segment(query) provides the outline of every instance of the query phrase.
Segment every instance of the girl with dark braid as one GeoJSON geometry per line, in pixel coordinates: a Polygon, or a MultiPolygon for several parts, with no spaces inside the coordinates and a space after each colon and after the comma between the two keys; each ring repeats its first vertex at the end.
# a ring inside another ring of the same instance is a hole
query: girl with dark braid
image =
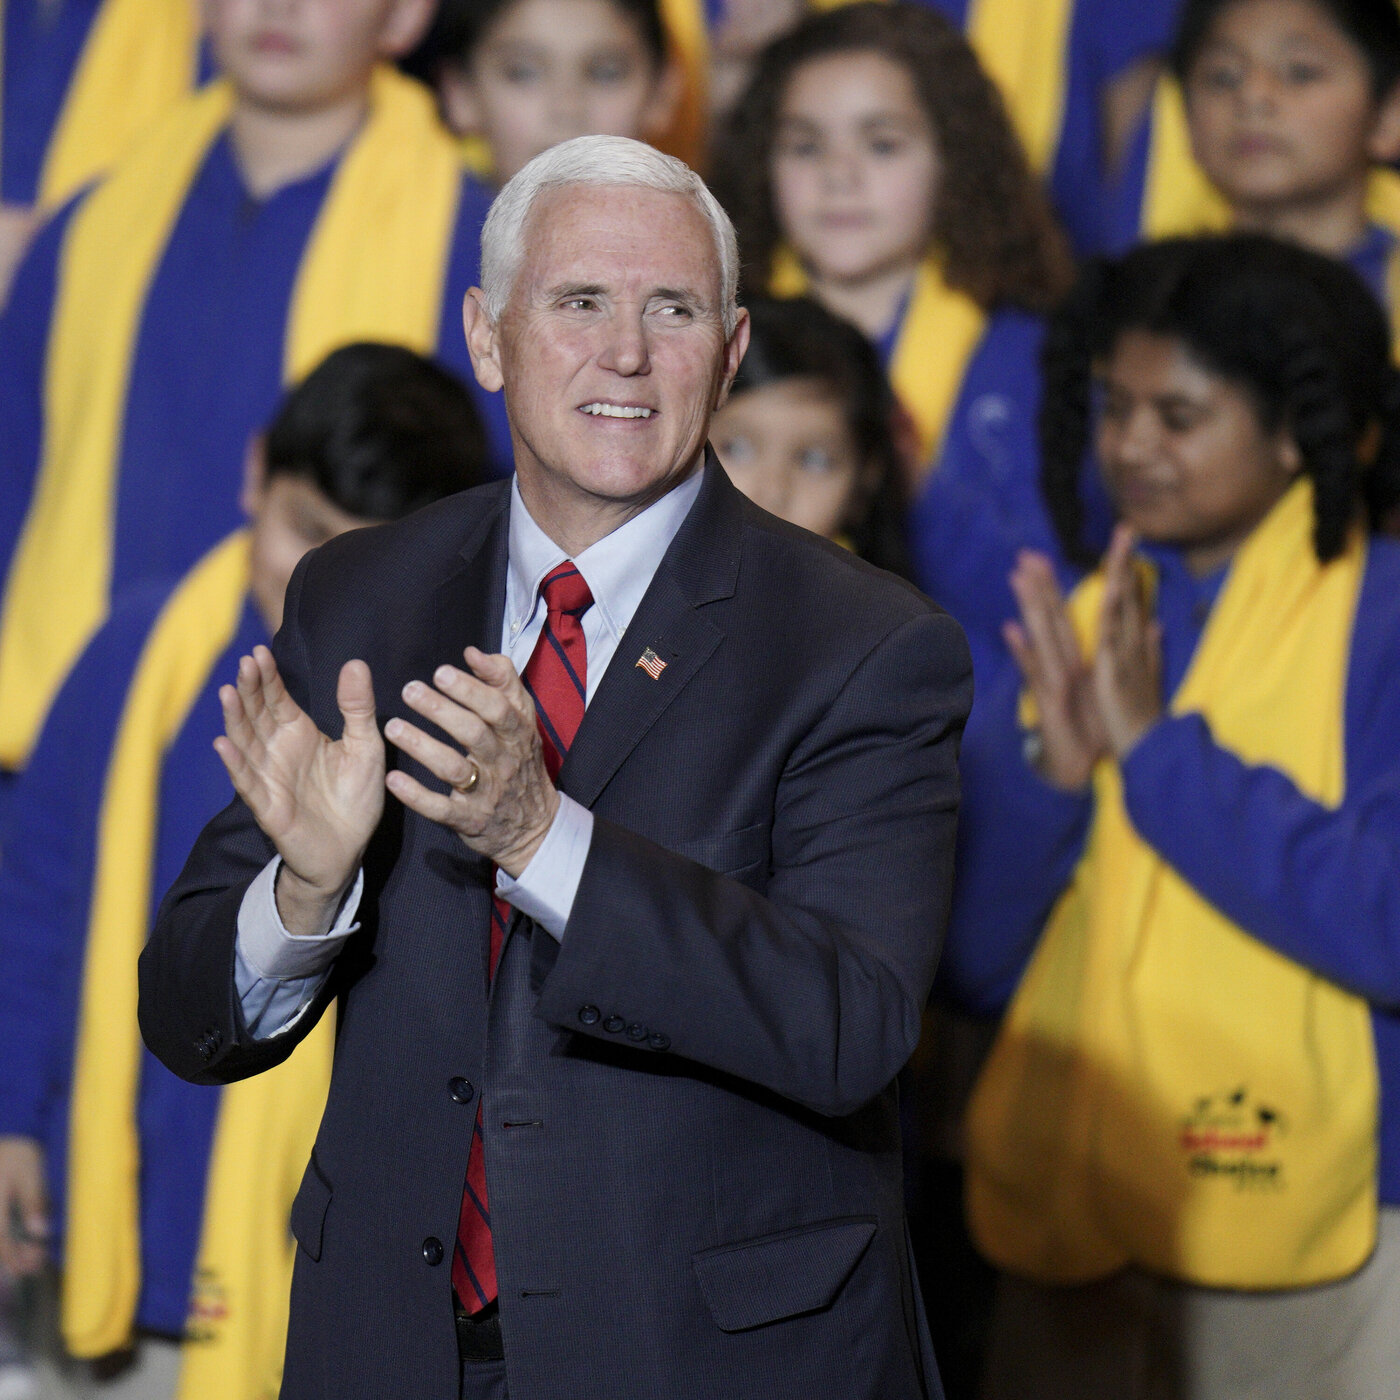
{"type": "Polygon", "coordinates": [[[1393,506],[1400,463],[1400,402],[1384,313],[1356,275],[1331,259],[1254,234],[1168,241],[1091,268],[1047,335],[1043,486],[1067,554],[1097,569],[1065,602],[1047,559],[1026,553],[1011,578],[1022,616],[1005,630],[1025,685],[984,699],[983,723],[963,753],[971,817],[945,977],[962,999],[1006,1014],[968,1111],[968,1209],[975,1240],[1005,1274],[990,1369],[990,1396],[1186,1400],[1362,1400],[1393,1394],[1400,1363],[1400,871],[1400,547],[1369,530],[1393,506]],[[1078,471],[1090,439],[1120,520],[1101,562],[1084,541],[1078,471]]]}

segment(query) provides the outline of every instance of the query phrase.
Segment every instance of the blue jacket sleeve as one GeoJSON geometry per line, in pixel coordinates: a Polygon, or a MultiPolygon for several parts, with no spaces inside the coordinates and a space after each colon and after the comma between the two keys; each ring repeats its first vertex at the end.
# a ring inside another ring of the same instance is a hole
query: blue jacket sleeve
{"type": "Polygon", "coordinates": [[[1083,847],[1092,808],[1090,795],[1065,793],[1040,780],[1023,757],[1023,735],[1017,721],[1020,676],[1009,658],[997,664],[974,652],[980,688],[966,728],[962,752],[963,788],[953,906],[936,992],[975,1013],[998,1014],[1011,998],[1057,897],[1067,885],[1083,847]]]}
{"type": "MultiPolygon", "coordinates": [[[[1138,745],[1124,765],[1125,801],[1135,829],[1202,895],[1244,929],[1287,956],[1372,1001],[1392,1008],[1400,1006],[1400,767],[1394,751],[1372,780],[1352,787],[1340,807],[1332,810],[1309,799],[1279,769],[1248,765],[1216,743],[1203,717],[1185,715],[1161,721],[1138,745]]],[[[1391,709],[1394,725],[1400,725],[1400,686],[1391,709]]]]}

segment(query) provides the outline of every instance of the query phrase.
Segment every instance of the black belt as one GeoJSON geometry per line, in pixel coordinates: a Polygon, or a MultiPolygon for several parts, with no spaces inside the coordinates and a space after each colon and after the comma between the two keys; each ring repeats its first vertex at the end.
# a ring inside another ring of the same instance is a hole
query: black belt
{"type": "Polygon", "coordinates": [[[463,1363],[500,1361],[504,1359],[503,1342],[497,1303],[494,1299],[487,1307],[472,1316],[459,1309],[455,1311],[456,1333],[460,1359],[463,1363]]]}

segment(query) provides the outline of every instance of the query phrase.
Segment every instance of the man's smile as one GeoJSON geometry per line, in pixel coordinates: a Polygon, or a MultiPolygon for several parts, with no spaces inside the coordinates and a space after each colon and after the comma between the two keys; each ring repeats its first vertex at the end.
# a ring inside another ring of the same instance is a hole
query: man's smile
{"type": "Polygon", "coordinates": [[[649,419],[658,411],[646,406],[631,404],[619,404],[606,401],[594,401],[579,406],[579,411],[592,416],[627,419],[649,419]]]}

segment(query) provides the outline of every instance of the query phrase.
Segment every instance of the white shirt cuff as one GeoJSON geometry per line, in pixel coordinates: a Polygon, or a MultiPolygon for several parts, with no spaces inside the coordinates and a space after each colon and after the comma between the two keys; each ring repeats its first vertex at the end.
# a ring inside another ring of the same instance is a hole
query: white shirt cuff
{"type": "Polygon", "coordinates": [[[278,855],[257,875],[246,892],[238,913],[237,950],[247,966],[258,978],[282,981],[316,976],[328,968],[348,936],[359,927],[354,919],[363,890],[363,870],[358,871],[330,929],[322,934],[295,936],[286,930],[275,903],[275,883],[282,861],[278,855]]]}
{"type": "Polygon", "coordinates": [[[498,869],[495,888],[498,895],[542,927],[558,941],[563,937],[590,849],[593,830],[593,813],[561,792],[556,815],[541,845],[517,880],[498,869]]]}

